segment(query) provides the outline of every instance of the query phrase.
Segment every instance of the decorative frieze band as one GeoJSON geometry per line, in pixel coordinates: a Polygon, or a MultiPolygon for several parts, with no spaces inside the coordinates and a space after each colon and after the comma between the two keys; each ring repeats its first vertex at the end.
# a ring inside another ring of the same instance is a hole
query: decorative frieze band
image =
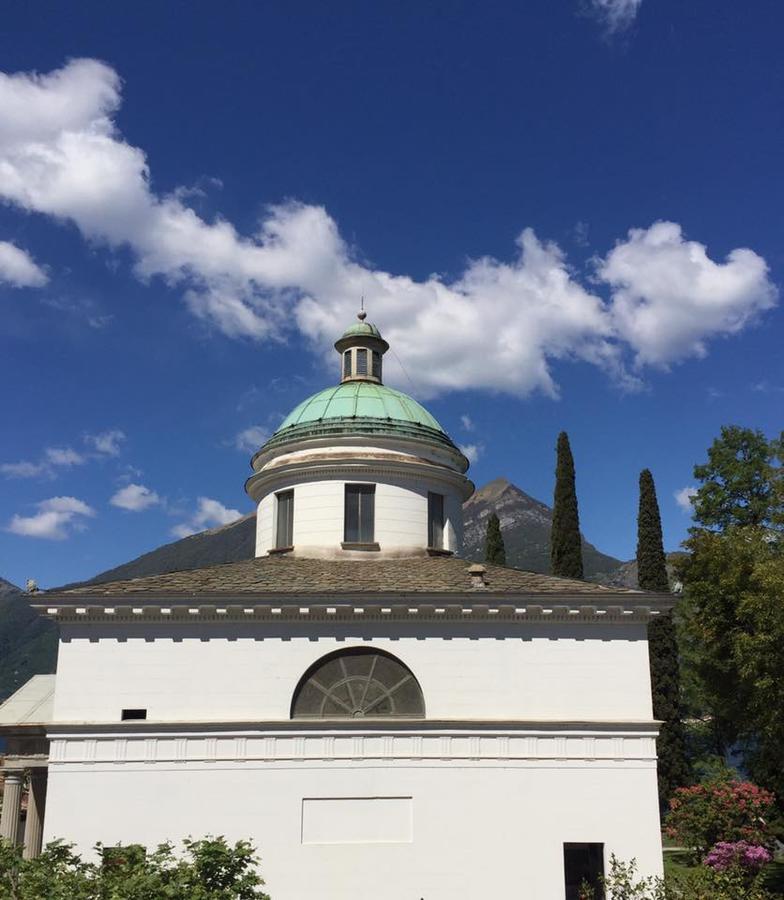
{"type": "Polygon", "coordinates": [[[289,762],[369,760],[428,760],[459,761],[465,760],[652,761],[656,758],[655,736],[651,734],[511,734],[458,732],[454,733],[395,734],[373,733],[327,734],[218,734],[111,736],[53,736],[50,748],[50,764],[67,763],[97,764],[211,762],[289,762]]]}
{"type": "Polygon", "coordinates": [[[240,604],[225,601],[213,602],[173,599],[164,600],[145,597],[143,601],[130,599],[121,605],[114,601],[112,605],[94,601],[53,605],[37,605],[36,609],[58,621],[85,624],[96,624],[162,622],[197,625],[217,622],[271,623],[282,622],[412,621],[458,622],[464,625],[474,622],[580,622],[631,623],[647,622],[669,607],[656,608],[648,602],[641,603],[633,598],[623,604],[613,601],[579,598],[566,602],[555,598],[531,603],[529,598],[488,598],[482,603],[471,598],[457,603],[447,598],[424,602],[414,596],[405,600],[346,602],[339,599],[314,602],[312,597],[290,601],[260,601],[249,599],[240,604]]]}

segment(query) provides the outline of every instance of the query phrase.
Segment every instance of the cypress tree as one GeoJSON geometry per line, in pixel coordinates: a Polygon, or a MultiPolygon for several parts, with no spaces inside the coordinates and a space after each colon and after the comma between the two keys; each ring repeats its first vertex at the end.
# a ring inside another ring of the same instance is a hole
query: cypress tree
{"type": "Polygon", "coordinates": [[[506,565],[506,557],[504,541],[501,531],[499,518],[495,512],[488,517],[485,548],[485,561],[489,563],[504,566],[506,565]]]}
{"type": "Polygon", "coordinates": [[[646,469],[641,472],[639,480],[638,537],[637,546],[638,586],[643,590],[659,592],[669,592],[669,587],[663,543],[662,528],[654,481],[650,470],[646,469]]]}
{"type": "MultiPolygon", "coordinates": [[[[680,705],[680,676],[676,632],[672,612],[659,617],[650,624],[648,630],[650,668],[654,717],[663,723],[657,740],[659,801],[664,810],[674,789],[687,783],[690,777],[680,705]]],[[[661,521],[655,486],[651,472],[646,469],[640,473],[639,488],[638,536],[637,550],[638,586],[644,590],[666,592],[669,588],[663,544],[661,521]]]]}
{"type": "Polygon", "coordinates": [[[576,494],[574,462],[567,433],[562,431],[558,437],[557,448],[556,479],[550,543],[551,568],[552,574],[564,577],[581,579],[583,575],[582,551],[577,498],[576,494]]]}

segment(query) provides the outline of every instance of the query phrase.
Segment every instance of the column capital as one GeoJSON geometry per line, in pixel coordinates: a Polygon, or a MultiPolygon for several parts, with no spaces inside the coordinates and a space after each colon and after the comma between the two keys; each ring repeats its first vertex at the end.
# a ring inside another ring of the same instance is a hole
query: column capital
{"type": "Polygon", "coordinates": [[[22,782],[25,776],[25,771],[20,769],[10,769],[4,768],[0,770],[5,780],[6,784],[17,784],[22,782]]]}

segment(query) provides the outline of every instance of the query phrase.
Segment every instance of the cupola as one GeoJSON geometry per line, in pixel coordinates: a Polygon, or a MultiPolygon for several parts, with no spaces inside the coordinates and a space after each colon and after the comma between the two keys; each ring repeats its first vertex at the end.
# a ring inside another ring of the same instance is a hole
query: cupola
{"type": "Polygon", "coordinates": [[[358,314],[358,322],[347,329],[334,345],[341,358],[341,383],[357,381],[382,384],[382,359],[385,352],[389,349],[389,345],[382,337],[377,327],[365,321],[367,315],[363,308],[358,314]]]}
{"type": "Polygon", "coordinates": [[[257,504],[257,555],[288,553],[305,557],[362,559],[460,553],[462,541],[462,505],[474,489],[466,474],[469,462],[433,416],[413,398],[382,383],[382,357],[390,347],[362,310],[355,321],[334,344],[341,358],[341,382],[315,393],[296,406],[251,460],[253,472],[245,487],[257,504]]]}

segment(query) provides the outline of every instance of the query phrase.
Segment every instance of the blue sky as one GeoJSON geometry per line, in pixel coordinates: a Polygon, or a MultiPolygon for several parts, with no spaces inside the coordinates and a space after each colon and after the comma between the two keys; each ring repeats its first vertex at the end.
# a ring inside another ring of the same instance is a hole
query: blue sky
{"type": "Polygon", "coordinates": [[[194,529],[211,526],[252,509],[242,489],[252,448],[300,399],[338,377],[330,345],[365,295],[370,313],[394,347],[387,380],[423,399],[459,444],[471,446],[477,484],[502,474],[541,500],[551,499],[556,433],[568,430],[576,459],[582,528],[599,548],[625,559],[634,554],[637,475],[647,465],[656,478],[668,548],[676,548],[690,523],[674,494],[693,484],[692,469],[724,422],[781,430],[784,380],[779,289],[782,278],[782,7],[774,2],[687,4],[673,0],[533,0],[523,3],[442,3],[51,4],[10,2],[4,7],[0,91],[0,397],[0,575],[18,583],[34,576],[44,587],[94,574],[194,529]]]}

